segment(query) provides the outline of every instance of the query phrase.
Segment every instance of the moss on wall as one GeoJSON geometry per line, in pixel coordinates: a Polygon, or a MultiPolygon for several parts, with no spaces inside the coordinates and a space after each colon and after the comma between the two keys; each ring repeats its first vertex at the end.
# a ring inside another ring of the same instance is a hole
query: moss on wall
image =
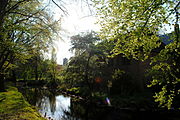
{"type": "Polygon", "coordinates": [[[45,120],[45,119],[41,117],[41,116],[37,111],[37,110],[30,105],[24,98],[22,94],[19,92],[18,92],[17,88],[9,86],[7,90],[7,92],[0,92],[0,120],[45,120]]]}

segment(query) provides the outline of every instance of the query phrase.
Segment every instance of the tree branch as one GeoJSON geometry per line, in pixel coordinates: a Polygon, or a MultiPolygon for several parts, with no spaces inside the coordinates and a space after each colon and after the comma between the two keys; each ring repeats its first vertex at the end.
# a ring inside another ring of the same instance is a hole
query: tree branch
{"type": "Polygon", "coordinates": [[[66,15],[68,15],[68,12],[66,11],[53,0],[51,1],[62,11],[64,11],[62,12],[66,15]]]}
{"type": "Polygon", "coordinates": [[[15,9],[19,7],[20,4],[24,2],[29,2],[31,0],[23,0],[18,2],[6,11],[5,10],[5,14],[9,13],[10,11],[15,9]]]}
{"type": "Polygon", "coordinates": [[[170,16],[172,14],[176,11],[180,4],[180,2],[178,2],[178,3],[172,10],[168,15],[163,21],[163,22],[167,20],[170,16]]]}

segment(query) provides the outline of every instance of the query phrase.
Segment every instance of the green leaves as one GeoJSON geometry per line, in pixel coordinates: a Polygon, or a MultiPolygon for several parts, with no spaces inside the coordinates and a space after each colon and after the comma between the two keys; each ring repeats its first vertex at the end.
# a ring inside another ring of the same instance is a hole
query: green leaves
{"type": "Polygon", "coordinates": [[[159,37],[159,32],[164,24],[168,24],[173,21],[177,21],[178,15],[175,17],[171,17],[176,14],[175,8],[179,5],[179,1],[167,0],[152,0],[154,1],[146,0],[107,0],[105,3],[100,0],[98,2],[96,1],[99,19],[99,23],[101,26],[100,38],[105,39],[114,43],[114,47],[111,52],[113,57],[119,54],[122,54],[129,58],[131,58],[142,61],[149,59],[151,60],[151,69],[149,73],[152,78],[151,84],[149,87],[155,86],[159,86],[163,89],[157,93],[155,98],[157,102],[159,102],[161,106],[165,106],[169,109],[173,103],[174,95],[178,95],[172,91],[176,91],[180,88],[177,87],[179,83],[178,81],[180,77],[179,74],[179,68],[180,68],[179,64],[180,58],[179,56],[180,48],[179,36],[179,30],[176,29],[175,33],[173,32],[170,38],[170,40],[174,41],[165,46],[163,42],[159,37]]]}
{"type": "Polygon", "coordinates": [[[3,20],[3,25],[1,26],[0,33],[1,33],[0,38],[0,71],[3,69],[7,69],[2,67],[5,62],[4,61],[8,62],[10,64],[14,64],[15,61],[22,62],[22,63],[31,57],[35,52],[36,51],[43,53],[48,50],[48,46],[53,44],[52,43],[52,37],[57,36],[55,32],[60,29],[58,29],[59,21],[56,21],[52,19],[52,18],[46,11],[43,7],[42,1],[37,0],[29,1],[24,0],[20,1],[14,0],[16,1],[9,1],[5,9],[7,10],[3,20]],[[3,57],[1,56],[6,56],[7,54],[7,57],[3,57]]]}
{"type": "Polygon", "coordinates": [[[174,91],[170,91],[170,94],[166,93],[168,92],[167,87],[168,86],[163,86],[161,91],[160,92],[155,94],[154,99],[155,97],[155,102],[159,102],[159,106],[162,107],[167,107],[168,109],[172,109],[171,108],[175,94],[174,95],[174,91]]]}
{"type": "Polygon", "coordinates": [[[159,54],[152,58],[152,66],[150,71],[149,72],[153,79],[150,84],[149,87],[158,86],[162,87],[162,90],[157,93],[156,92],[155,98],[157,103],[158,101],[162,107],[166,107],[169,109],[173,106],[173,107],[177,107],[173,105],[174,99],[174,97],[178,96],[179,95],[178,90],[179,92],[179,85],[180,83],[179,78],[180,80],[179,71],[179,67],[180,69],[179,62],[180,59],[178,51],[180,50],[180,49],[176,43],[174,42],[166,46],[165,49],[161,50],[161,51],[159,54]]]}
{"type": "MultiPolygon", "coordinates": [[[[115,41],[117,43],[116,46],[119,46],[120,43],[122,47],[121,50],[125,55],[129,56],[129,54],[138,59],[137,55],[135,54],[139,54],[142,51],[136,51],[136,46],[144,46],[144,50],[142,54],[147,54],[141,59],[143,60],[147,59],[147,55],[149,55],[149,51],[159,46],[156,45],[156,44],[158,40],[157,34],[158,30],[158,26],[156,25],[161,25],[163,20],[164,19],[159,16],[164,16],[167,14],[164,12],[166,8],[161,6],[165,3],[162,1],[150,1],[146,0],[142,1],[134,0],[122,1],[114,0],[112,1],[110,0],[105,3],[104,4],[100,3],[101,9],[97,8],[99,12],[98,13],[101,19],[99,19],[99,23],[102,27],[100,37],[115,41]]],[[[113,49],[117,49],[120,47],[116,47],[113,49]]]]}

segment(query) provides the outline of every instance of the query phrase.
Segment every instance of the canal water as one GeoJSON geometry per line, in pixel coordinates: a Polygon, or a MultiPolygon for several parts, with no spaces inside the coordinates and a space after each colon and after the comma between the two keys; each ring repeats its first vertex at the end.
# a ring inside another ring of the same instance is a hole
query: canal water
{"type": "Polygon", "coordinates": [[[39,109],[39,111],[41,115],[46,117],[47,118],[51,117],[54,120],[61,120],[66,118],[66,114],[64,113],[70,112],[70,97],[66,97],[62,95],[56,95],[58,96],[54,96],[54,98],[45,96],[41,99],[40,98],[37,102],[36,100],[36,105],[39,109]]]}
{"type": "Polygon", "coordinates": [[[23,94],[29,102],[31,104],[35,106],[38,108],[41,115],[51,119],[52,120],[154,120],[180,120],[180,116],[179,111],[174,112],[174,111],[137,111],[126,109],[118,109],[111,107],[106,106],[102,106],[100,107],[93,104],[87,104],[84,102],[77,102],[73,99],[70,97],[62,95],[62,94],[51,92],[50,91],[36,88],[30,88],[32,89],[27,89],[21,90],[23,94]]]}
{"type": "Polygon", "coordinates": [[[39,112],[42,116],[47,118],[49,119],[51,118],[53,120],[81,120],[75,117],[72,117],[70,113],[73,111],[70,109],[72,105],[72,101],[70,97],[68,96],[63,95],[59,93],[53,92],[55,91],[50,91],[45,89],[33,88],[19,88],[19,90],[24,96],[30,104],[37,107],[39,111],[39,112]]]}

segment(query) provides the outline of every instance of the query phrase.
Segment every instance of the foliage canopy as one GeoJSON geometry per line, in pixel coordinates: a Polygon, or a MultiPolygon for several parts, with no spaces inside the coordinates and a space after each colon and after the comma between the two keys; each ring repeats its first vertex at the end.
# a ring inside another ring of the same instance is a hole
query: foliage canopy
{"type": "Polygon", "coordinates": [[[150,74],[153,79],[150,86],[158,86],[163,89],[155,92],[157,92],[155,96],[156,101],[160,103],[160,106],[165,107],[171,108],[173,104],[174,97],[179,95],[179,86],[180,82],[179,69],[180,68],[179,64],[180,58],[179,56],[180,52],[179,24],[179,10],[180,2],[177,0],[96,0],[95,4],[97,7],[99,19],[99,23],[102,28],[100,34],[101,38],[109,40],[114,42],[114,48],[112,51],[112,57],[122,53],[129,58],[133,58],[137,60],[146,61],[144,60],[151,59],[151,67],[150,74]],[[174,41],[170,43],[158,52],[153,55],[152,54],[155,49],[160,47],[163,43],[159,36],[159,31],[165,26],[174,24],[174,31],[172,36],[170,39],[174,41]]]}

